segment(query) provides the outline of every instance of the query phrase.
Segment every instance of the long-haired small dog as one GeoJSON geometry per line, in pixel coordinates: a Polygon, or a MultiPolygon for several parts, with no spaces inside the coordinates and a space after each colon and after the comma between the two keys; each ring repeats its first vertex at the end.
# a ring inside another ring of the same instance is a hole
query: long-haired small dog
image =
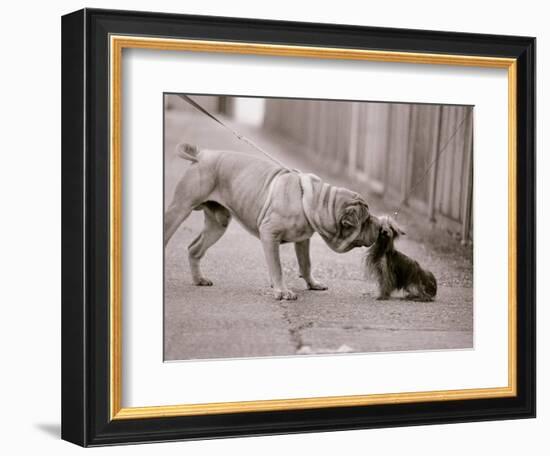
{"type": "Polygon", "coordinates": [[[402,290],[406,292],[406,299],[421,301],[432,301],[437,292],[437,283],[433,274],[429,271],[422,268],[418,262],[395,249],[394,242],[400,235],[405,234],[392,218],[383,215],[380,219],[380,231],[377,239],[367,252],[365,259],[366,270],[376,279],[379,289],[378,299],[387,301],[394,290],[402,290]]]}

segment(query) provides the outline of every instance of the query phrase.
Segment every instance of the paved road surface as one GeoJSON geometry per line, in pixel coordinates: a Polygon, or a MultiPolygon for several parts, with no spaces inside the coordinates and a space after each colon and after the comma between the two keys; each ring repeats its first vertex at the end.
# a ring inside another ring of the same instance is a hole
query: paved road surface
{"type": "MultiPolygon", "coordinates": [[[[275,301],[270,293],[267,271],[260,242],[251,236],[234,220],[224,236],[208,252],[202,263],[203,274],[214,282],[214,287],[195,287],[191,282],[187,260],[187,246],[202,228],[202,212],[194,212],[173,237],[165,253],[165,360],[298,355],[305,354],[471,348],[473,339],[473,318],[471,248],[464,248],[448,235],[425,226],[423,221],[406,216],[400,220],[407,228],[408,236],[399,241],[399,248],[436,273],[440,285],[436,302],[424,303],[406,301],[397,296],[390,301],[376,302],[374,286],[363,279],[361,269],[362,248],[342,255],[332,252],[317,234],[312,238],[311,251],[315,276],[329,286],[328,291],[308,291],[298,275],[293,245],[284,245],[281,249],[283,268],[287,283],[298,295],[298,301],[275,301]]],[[[166,120],[166,205],[169,201],[178,178],[187,163],[173,156],[174,145],[181,140],[198,143],[206,147],[229,148],[247,151],[247,147],[209,120],[169,111],[166,120]]],[[[289,153],[289,144],[264,132],[251,132],[255,141],[263,145],[291,166],[315,172],[330,183],[356,188],[344,178],[329,175],[289,153]]],[[[379,214],[393,210],[374,198],[369,198],[373,212],[379,214]]]]}

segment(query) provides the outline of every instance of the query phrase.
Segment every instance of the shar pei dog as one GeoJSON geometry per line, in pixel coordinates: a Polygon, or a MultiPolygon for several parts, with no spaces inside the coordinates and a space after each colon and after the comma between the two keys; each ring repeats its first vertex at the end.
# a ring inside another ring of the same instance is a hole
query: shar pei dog
{"type": "Polygon", "coordinates": [[[231,151],[199,150],[195,145],[181,144],[176,147],[178,156],[192,163],[184,172],[176,187],[171,203],[165,214],[164,227],[164,242],[166,246],[178,228],[194,210],[203,210],[205,219],[203,231],[188,245],[188,254],[193,284],[207,286],[213,283],[201,274],[200,261],[207,251],[224,233],[234,216],[249,233],[260,239],[266,259],[275,299],[296,300],[296,294],[287,288],[283,279],[279,253],[280,244],[292,242],[295,246],[300,273],[310,290],[327,290],[326,286],[312,276],[309,248],[311,237],[316,231],[331,249],[339,253],[346,252],[356,247],[372,245],[378,237],[380,226],[378,218],[371,214],[367,203],[359,194],[347,189],[330,185],[320,180],[317,176],[290,170],[255,156],[231,151]]]}

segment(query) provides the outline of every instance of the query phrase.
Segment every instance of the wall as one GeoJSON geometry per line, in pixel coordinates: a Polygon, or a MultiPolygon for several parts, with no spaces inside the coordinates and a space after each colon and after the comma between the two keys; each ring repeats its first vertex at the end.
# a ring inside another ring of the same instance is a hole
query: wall
{"type": "MultiPolygon", "coordinates": [[[[60,15],[85,6],[264,18],[507,34],[537,35],[538,39],[538,81],[549,81],[550,32],[544,2],[529,0],[521,2],[492,1],[484,2],[466,0],[447,4],[436,1],[357,2],[341,0],[337,2],[300,2],[288,0],[269,2],[208,0],[184,2],[133,0],[13,2],[5,4],[2,13],[2,70],[0,74],[2,88],[0,149],[1,153],[0,184],[2,219],[0,236],[2,324],[0,343],[2,350],[2,374],[0,381],[2,447],[4,454],[83,454],[81,450],[58,439],[60,391],[59,375],[60,349],[60,15]]],[[[543,129],[539,128],[538,156],[539,290],[539,418],[535,420],[511,421],[240,439],[135,446],[90,450],[94,455],[123,454],[259,455],[342,454],[451,455],[482,454],[547,454],[550,423],[549,376],[550,333],[544,327],[549,318],[550,289],[543,284],[550,273],[549,231],[550,165],[543,129]]],[[[539,126],[550,118],[550,98],[543,84],[539,84],[539,126]]]]}

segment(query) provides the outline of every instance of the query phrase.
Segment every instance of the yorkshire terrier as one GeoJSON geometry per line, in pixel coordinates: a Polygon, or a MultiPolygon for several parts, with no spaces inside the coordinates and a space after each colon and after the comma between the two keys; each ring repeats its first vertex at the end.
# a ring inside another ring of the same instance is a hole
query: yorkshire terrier
{"type": "Polygon", "coordinates": [[[429,271],[422,268],[419,263],[394,248],[394,240],[405,233],[395,222],[392,218],[383,215],[380,219],[380,231],[377,239],[367,252],[365,259],[366,270],[378,281],[379,295],[377,299],[386,301],[394,290],[402,290],[406,292],[405,299],[420,301],[432,301],[437,293],[437,283],[433,274],[429,271]]]}

